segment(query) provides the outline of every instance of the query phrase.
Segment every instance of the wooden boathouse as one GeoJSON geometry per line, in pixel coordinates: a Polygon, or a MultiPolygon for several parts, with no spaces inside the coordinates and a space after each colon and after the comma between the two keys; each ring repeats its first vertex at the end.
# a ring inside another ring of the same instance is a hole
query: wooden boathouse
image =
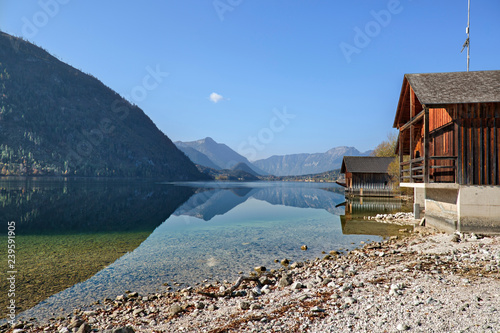
{"type": "Polygon", "coordinates": [[[400,160],[400,173],[401,187],[414,187],[416,202],[425,207],[426,221],[445,229],[466,231],[479,228],[483,230],[500,231],[500,71],[478,71],[468,72],[409,74],[404,75],[401,91],[393,126],[399,130],[397,150],[400,160]]]}
{"type": "Polygon", "coordinates": [[[390,178],[388,171],[389,164],[394,161],[393,157],[354,156],[353,156],[344,156],[341,168],[341,173],[345,174],[345,194],[349,196],[355,195],[358,196],[393,196],[393,186],[391,185],[390,178]]]}

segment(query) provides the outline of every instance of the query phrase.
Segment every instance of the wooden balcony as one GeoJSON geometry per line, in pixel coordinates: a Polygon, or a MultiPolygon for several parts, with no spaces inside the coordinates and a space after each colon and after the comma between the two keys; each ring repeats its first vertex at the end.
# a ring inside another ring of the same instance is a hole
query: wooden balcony
{"type": "Polygon", "coordinates": [[[424,157],[417,158],[400,163],[400,182],[421,183],[427,178],[429,183],[437,182],[444,183],[455,183],[458,178],[457,175],[457,156],[430,156],[427,164],[424,157]]]}

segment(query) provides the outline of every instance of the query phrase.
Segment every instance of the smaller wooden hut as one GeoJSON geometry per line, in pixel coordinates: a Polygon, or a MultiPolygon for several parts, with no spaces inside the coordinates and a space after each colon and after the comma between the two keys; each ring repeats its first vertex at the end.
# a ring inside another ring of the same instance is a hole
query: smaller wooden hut
{"type": "Polygon", "coordinates": [[[345,193],[350,196],[354,195],[361,196],[393,196],[393,188],[390,181],[390,177],[388,171],[389,164],[395,159],[391,157],[354,156],[344,156],[341,168],[341,173],[345,174],[345,193]]]}

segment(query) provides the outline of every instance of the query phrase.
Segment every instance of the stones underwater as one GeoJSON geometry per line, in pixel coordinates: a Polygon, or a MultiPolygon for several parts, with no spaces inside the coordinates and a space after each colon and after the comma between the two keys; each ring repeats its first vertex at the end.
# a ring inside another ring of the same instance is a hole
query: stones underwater
{"type": "Polygon", "coordinates": [[[257,273],[261,274],[267,270],[265,266],[256,266],[258,267],[254,267],[254,269],[257,273]]]}

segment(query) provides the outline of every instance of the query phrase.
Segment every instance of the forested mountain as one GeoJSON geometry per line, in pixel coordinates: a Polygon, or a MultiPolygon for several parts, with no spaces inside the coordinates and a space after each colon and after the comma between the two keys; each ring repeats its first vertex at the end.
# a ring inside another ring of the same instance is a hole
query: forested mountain
{"type": "Polygon", "coordinates": [[[204,179],[195,166],[150,119],[140,108],[128,102],[93,76],[84,73],[60,61],[41,48],[23,40],[0,32],[0,175],[44,175],[89,176],[154,177],[172,180],[204,179]]]}

